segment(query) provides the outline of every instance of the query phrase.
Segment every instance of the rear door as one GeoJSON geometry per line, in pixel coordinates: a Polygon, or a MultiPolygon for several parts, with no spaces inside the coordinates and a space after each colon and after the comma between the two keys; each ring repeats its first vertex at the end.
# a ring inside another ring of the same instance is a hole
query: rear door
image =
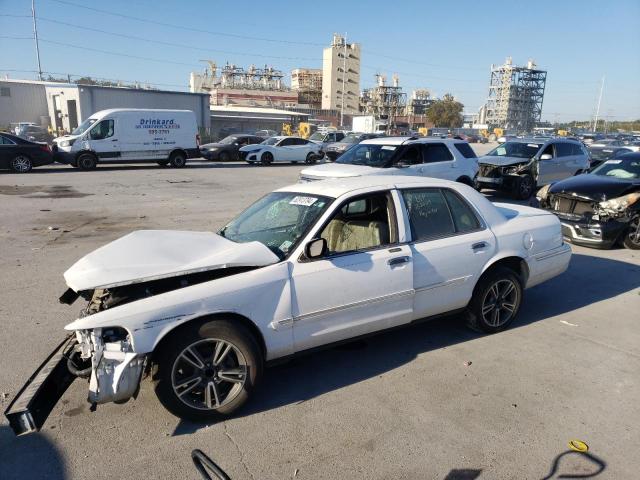
{"type": "Polygon", "coordinates": [[[420,175],[437,178],[452,180],[457,180],[457,172],[455,168],[454,157],[445,143],[422,143],[423,167],[418,169],[420,175]]]}

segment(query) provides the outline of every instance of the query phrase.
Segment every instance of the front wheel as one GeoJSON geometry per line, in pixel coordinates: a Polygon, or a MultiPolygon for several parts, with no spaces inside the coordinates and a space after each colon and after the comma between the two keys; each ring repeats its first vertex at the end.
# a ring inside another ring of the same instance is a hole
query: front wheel
{"type": "Polygon", "coordinates": [[[260,161],[262,165],[270,165],[273,161],[273,156],[270,152],[266,152],[262,154],[260,161]]]}
{"type": "Polygon", "coordinates": [[[532,176],[528,174],[524,174],[519,177],[515,183],[513,193],[515,198],[521,200],[526,200],[530,198],[533,193],[534,189],[534,181],[532,176]]]}
{"type": "Polygon", "coordinates": [[[640,215],[636,216],[630,221],[629,226],[624,236],[623,243],[626,248],[634,250],[640,250],[640,215]]]}
{"type": "Polygon", "coordinates": [[[472,299],[467,309],[468,323],[471,328],[489,333],[494,333],[505,329],[515,318],[521,305],[523,289],[519,277],[510,269],[500,267],[489,272],[483,276],[475,287],[472,299]]]}
{"type": "Polygon", "coordinates": [[[19,154],[11,160],[10,164],[11,170],[17,173],[26,173],[32,170],[33,167],[31,159],[25,155],[19,154]]]}
{"type": "Polygon", "coordinates": [[[90,153],[83,153],[77,158],[76,162],[79,169],[84,170],[91,170],[95,169],[97,164],[97,160],[96,156],[90,153]]]}
{"type": "Polygon", "coordinates": [[[248,399],[262,375],[263,366],[259,348],[255,339],[245,328],[235,322],[224,320],[216,320],[203,324],[198,323],[181,328],[168,338],[156,353],[157,365],[155,391],[161,403],[172,413],[180,418],[196,421],[205,421],[230,415],[241,407],[248,399]]]}
{"type": "Polygon", "coordinates": [[[310,152],[307,156],[305,160],[305,163],[308,164],[312,164],[316,163],[316,155],[310,152]]]}

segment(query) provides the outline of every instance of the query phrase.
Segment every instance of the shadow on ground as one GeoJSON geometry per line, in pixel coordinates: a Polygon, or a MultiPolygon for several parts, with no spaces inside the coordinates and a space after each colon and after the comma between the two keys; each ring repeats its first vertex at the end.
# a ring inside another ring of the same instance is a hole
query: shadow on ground
{"type": "Polygon", "coordinates": [[[29,479],[45,479],[57,480],[67,478],[65,464],[61,454],[45,435],[41,434],[29,435],[16,438],[12,430],[7,426],[0,426],[0,478],[4,480],[18,479],[22,480],[29,479]]]}
{"type": "MultiPolygon", "coordinates": [[[[262,385],[269,388],[261,388],[240,415],[249,415],[291,404],[304,402],[324,394],[388,372],[412,361],[421,354],[478,338],[483,335],[467,328],[462,316],[451,316],[390,331],[327,350],[299,357],[286,364],[272,367],[266,370],[262,385]]],[[[640,287],[640,266],[620,261],[574,253],[567,272],[543,284],[526,291],[523,304],[516,322],[511,328],[517,328],[593,304],[640,287]]],[[[187,434],[199,429],[203,425],[180,421],[173,435],[187,434]]]]}

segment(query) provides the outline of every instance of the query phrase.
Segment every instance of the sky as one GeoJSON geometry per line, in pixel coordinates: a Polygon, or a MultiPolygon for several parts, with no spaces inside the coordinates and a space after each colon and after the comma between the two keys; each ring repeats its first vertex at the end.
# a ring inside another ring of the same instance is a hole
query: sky
{"type": "MultiPolygon", "coordinates": [[[[470,0],[430,1],[325,0],[321,2],[196,0],[171,1],[163,0],[35,0],[42,71],[144,82],[169,90],[187,90],[190,71],[204,71],[206,59],[243,66],[269,64],[285,72],[287,84],[291,68],[322,68],[322,49],[330,44],[333,32],[346,34],[349,43],[358,42],[362,47],[361,88],[373,86],[376,72],[390,77],[397,73],[402,87],[408,94],[415,88],[428,88],[436,97],[450,92],[465,105],[465,112],[474,113],[487,99],[491,64],[502,64],[509,55],[517,65],[525,65],[530,58],[548,72],[542,119],[552,121],[587,120],[594,115],[603,77],[604,85],[600,116],[612,120],[640,119],[640,0],[575,1],[549,0],[475,2],[470,0]]],[[[31,0],[0,0],[0,77],[35,79],[37,67],[31,15],[31,0]]]]}

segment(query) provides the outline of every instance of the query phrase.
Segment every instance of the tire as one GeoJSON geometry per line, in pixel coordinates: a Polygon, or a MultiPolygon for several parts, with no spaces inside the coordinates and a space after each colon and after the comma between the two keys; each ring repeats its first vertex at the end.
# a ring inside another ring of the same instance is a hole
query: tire
{"type": "Polygon", "coordinates": [[[535,183],[532,176],[528,174],[524,174],[519,177],[515,184],[513,192],[513,196],[517,199],[521,200],[525,200],[529,199],[532,195],[535,189],[535,183]]]}
{"type": "Polygon", "coordinates": [[[633,250],[640,250],[640,215],[637,215],[630,220],[628,229],[624,232],[623,245],[627,248],[633,250]]]}
{"type": "Polygon", "coordinates": [[[224,152],[224,151],[219,154],[219,161],[224,162],[226,162],[230,160],[230,157],[228,152],[224,152]]]}
{"type": "Polygon", "coordinates": [[[490,333],[494,333],[505,329],[511,324],[517,315],[521,304],[523,292],[521,279],[512,270],[502,267],[496,267],[481,277],[474,290],[473,296],[467,308],[468,324],[472,329],[490,333]]]}
{"type": "Polygon", "coordinates": [[[182,168],[186,166],[187,160],[186,155],[182,152],[174,152],[170,155],[169,159],[169,163],[172,167],[177,168],[182,168]]]}
{"type": "Polygon", "coordinates": [[[261,164],[264,165],[270,165],[273,161],[273,156],[270,152],[266,152],[264,153],[263,153],[260,159],[261,164]]]}
{"type": "Polygon", "coordinates": [[[307,154],[305,161],[306,164],[315,164],[316,162],[316,158],[315,154],[314,154],[310,152],[310,153],[307,154]]]}
{"type": "Polygon", "coordinates": [[[97,157],[90,153],[83,153],[78,157],[76,162],[77,166],[80,170],[92,170],[96,168],[97,164],[97,157]]]}
{"type": "Polygon", "coordinates": [[[27,155],[19,154],[11,160],[10,165],[11,170],[17,173],[27,173],[32,170],[33,166],[31,159],[27,155]]]}
{"type": "Polygon", "coordinates": [[[157,360],[155,391],[158,398],[165,408],[177,417],[193,421],[204,421],[228,417],[246,403],[262,376],[263,362],[256,339],[239,323],[227,320],[214,320],[206,323],[194,322],[173,332],[154,355],[157,360]],[[215,356],[220,356],[219,364],[215,366],[214,361],[215,356]],[[226,375],[223,379],[218,376],[226,371],[226,375]]]}

